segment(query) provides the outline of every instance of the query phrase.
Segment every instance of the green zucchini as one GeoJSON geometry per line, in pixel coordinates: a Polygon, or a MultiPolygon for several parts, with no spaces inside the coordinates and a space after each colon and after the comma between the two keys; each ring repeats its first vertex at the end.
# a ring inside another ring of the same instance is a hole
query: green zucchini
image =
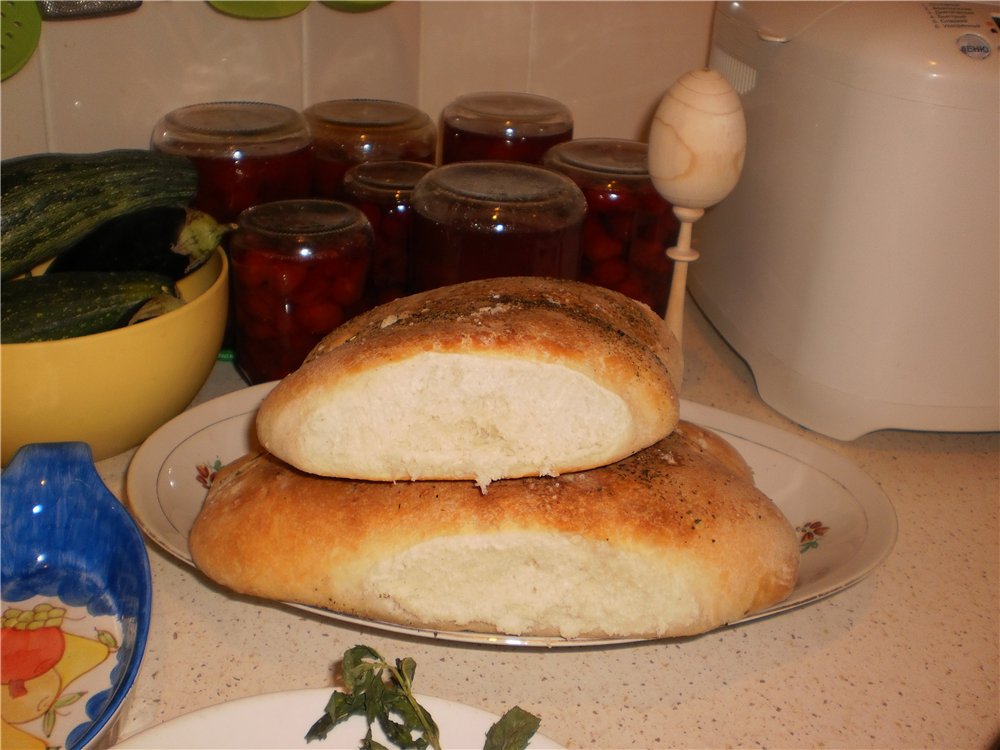
{"type": "Polygon", "coordinates": [[[199,267],[212,256],[230,227],[219,223],[208,214],[195,209],[172,206],[157,206],[129,213],[109,220],[56,257],[46,269],[46,274],[74,271],[115,271],[140,270],[163,274],[177,280],[199,267]]]}
{"type": "Polygon", "coordinates": [[[38,154],[4,160],[0,165],[0,279],[9,279],[27,272],[39,264],[57,256],[102,224],[116,217],[153,206],[188,206],[194,197],[197,187],[197,174],[193,163],[185,157],[141,149],[119,149],[87,154],[38,154]]]}
{"type": "Polygon", "coordinates": [[[132,315],[148,301],[161,295],[176,295],[173,279],[161,275],[144,272],[83,272],[75,273],[67,272],[53,275],[27,276],[0,284],[0,341],[6,344],[57,340],[107,331],[127,324],[132,315]]]}

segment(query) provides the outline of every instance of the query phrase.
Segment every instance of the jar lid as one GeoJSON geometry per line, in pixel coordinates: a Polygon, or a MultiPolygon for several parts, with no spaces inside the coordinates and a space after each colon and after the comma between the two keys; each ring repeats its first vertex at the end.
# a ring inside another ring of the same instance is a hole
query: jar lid
{"type": "Polygon", "coordinates": [[[350,167],[345,176],[345,187],[357,189],[361,191],[402,193],[412,191],[418,181],[435,167],[425,162],[403,161],[383,161],[381,162],[366,162],[350,167]]]}
{"type": "Polygon", "coordinates": [[[554,146],[547,151],[543,161],[544,165],[557,169],[569,167],[607,175],[643,177],[648,177],[648,144],[639,141],[607,138],[590,138],[571,141],[554,146]]]}
{"type": "Polygon", "coordinates": [[[227,156],[237,151],[258,155],[285,153],[308,147],[310,142],[308,128],[302,115],[293,109],[276,104],[242,101],[227,101],[195,104],[173,110],[160,119],[153,131],[152,144],[157,150],[188,155],[227,156]]]}
{"type": "Polygon", "coordinates": [[[471,93],[460,96],[447,105],[441,115],[445,123],[461,129],[484,134],[502,133],[507,136],[533,134],[562,133],[571,129],[573,125],[572,115],[567,106],[557,100],[544,96],[519,92],[492,91],[471,93]]]}
{"type": "Polygon", "coordinates": [[[445,223],[458,216],[471,220],[475,215],[491,224],[516,217],[522,226],[573,222],[581,220],[586,210],[586,201],[580,188],[566,176],[544,167],[509,161],[475,161],[454,163],[434,169],[418,182],[412,194],[411,203],[418,212],[432,220],[445,223]]]}
{"type": "Polygon", "coordinates": [[[354,206],[338,201],[319,199],[276,201],[257,205],[246,209],[240,214],[239,223],[241,227],[255,232],[278,236],[314,237],[331,233],[338,233],[362,225],[367,225],[368,221],[362,212],[354,206]]]}
{"type": "Polygon", "coordinates": [[[311,128],[322,131],[327,129],[348,131],[367,130],[393,131],[408,130],[423,130],[429,127],[433,129],[433,123],[428,115],[414,106],[405,103],[388,100],[368,99],[342,99],[320,102],[307,108],[303,113],[311,128]]]}

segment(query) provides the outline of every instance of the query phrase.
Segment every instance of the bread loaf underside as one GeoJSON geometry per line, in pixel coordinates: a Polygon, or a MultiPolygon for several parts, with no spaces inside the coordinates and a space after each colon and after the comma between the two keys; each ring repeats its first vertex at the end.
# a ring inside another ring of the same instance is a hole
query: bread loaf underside
{"type": "Polygon", "coordinates": [[[495,481],[484,495],[472,482],[442,481],[388,483],[322,478],[299,472],[266,452],[247,456],[220,471],[190,535],[190,547],[195,563],[211,579],[240,593],[324,608],[355,617],[426,629],[572,638],[651,638],[701,634],[787,598],[796,583],[799,556],[795,532],[777,507],[756,489],[736,453],[714,435],[683,422],[671,436],[613,466],[556,477],[495,481]]]}
{"type": "Polygon", "coordinates": [[[616,292],[577,282],[525,277],[469,282],[393,301],[346,323],[318,345],[301,368],[284,379],[264,401],[256,422],[261,443],[273,454],[303,471],[326,476],[387,481],[414,479],[473,479],[483,486],[498,478],[555,475],[594,468],[620,459],[661,439],[673,429],[679,417],[677,389],[682,369],[679,347],[662,320],[648,308],[616,292]]]}

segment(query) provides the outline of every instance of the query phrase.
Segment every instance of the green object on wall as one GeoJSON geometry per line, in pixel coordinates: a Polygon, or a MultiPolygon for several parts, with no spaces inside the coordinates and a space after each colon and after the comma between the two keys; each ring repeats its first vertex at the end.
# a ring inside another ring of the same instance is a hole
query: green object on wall
{"type": "Polygon", "coordinates": [[[350,12],[365,12],[377,9],[390,4],[391,0],[323,0],[322,4],[335,10],[350,12]]]}
{"type": "Polygon", "coordinates": [[[41,14],[36,2],[21,0],[16,2],[11,0],[3,0],[0,4],[0,74],[0,80],[5,80],[16,73],[29,61],[37,46],[41,31],[41,14]]]}
{"type": "Polygon", "coordinates": [[[247,19],[271,19],[287,17],[298,13],[309,6],[309,0],[251,0],[247,1],[235,0],[209,0],[209,4],[216,10],[227,15],[247,19]]]}

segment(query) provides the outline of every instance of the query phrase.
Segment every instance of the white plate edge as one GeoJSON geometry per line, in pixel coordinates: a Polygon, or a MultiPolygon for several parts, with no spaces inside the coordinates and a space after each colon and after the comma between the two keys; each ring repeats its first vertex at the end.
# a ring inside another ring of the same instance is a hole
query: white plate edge
{"type": "MultiPolygon", "coordinates": [[[[134,747],[145,747],[151,741],[170,739],[169,733],[177,727],[204,717],[225,708],[234,709],[244,705],[253,706],[282,700],[303,701],[315,701],[316,705],[324,706],[336,688],[332,687],[304,688],[269,692],[246,696],[192,710],[166,721],[140,729],[112,746],[111,750],[127,750],[134,747]],[[169,736],[160,738],[165,732],[169,736]]],[[[440,727],[447,727],[448,711],[457,711],[490,726],[501,717],[488,710],[451,700],[415,692],[414,697],[431,715],[440,727]]],[[[565,750],[565,747],[543,733],[540,728],[529,745],[529,750],[565,750]]],[[[322,711],[318,711],[315,718],[319,718],[322,711]]],[[[303,737],[308,728],[303,727],[303,737]]],[[[205,749],[213,746],[204,744],[205,749]]],[[[358,743],[363,738],[359,736],[358,743]]]]}

